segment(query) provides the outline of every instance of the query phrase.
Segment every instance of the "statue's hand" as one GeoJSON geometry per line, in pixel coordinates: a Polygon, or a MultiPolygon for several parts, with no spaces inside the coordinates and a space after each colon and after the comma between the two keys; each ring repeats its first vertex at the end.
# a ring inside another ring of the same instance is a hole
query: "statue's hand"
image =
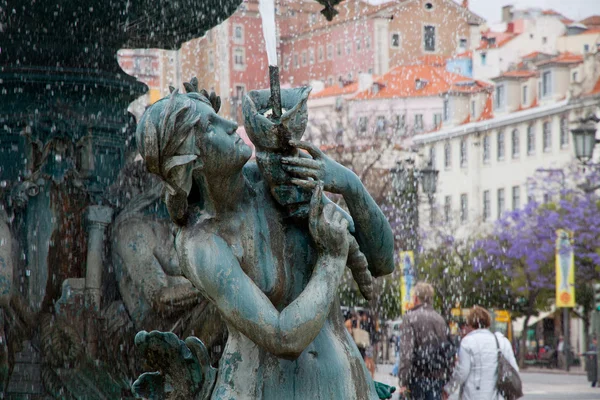
{"type": "Polygon", "coordinates": [[[304,187],[314,187],[316,183],[313,181],[323,181],[324,188],[327,192],[342,194],[346,188],[347,183],[346,174],[346,168],[335,161],[322,152],[318,147],[311,143],[299,141],[290,141],[290,144],[296,147],[307,151],[312,158],[304,157],[282,157],[281,161],[283,169],[297,178],[292,180],[292,182],[304,187]]]}
{"type": "Polygon", "coordinates": [[[329,203],[323,206],[322,184],[319,182],[314,189],[311,201],[309,215],[309,229],[312,237],[320,251],[333,255],[347,257],[349,244],[348,235],[348,223],[341,212],[339,212],[333,203],[329,203]]]}

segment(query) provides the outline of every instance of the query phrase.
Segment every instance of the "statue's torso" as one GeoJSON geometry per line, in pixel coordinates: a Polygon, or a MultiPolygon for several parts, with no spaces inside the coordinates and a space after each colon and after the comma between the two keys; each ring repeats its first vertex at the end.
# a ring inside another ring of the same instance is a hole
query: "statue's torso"
{"type": "MultiPolygon", "coordinates": [[[[316,338],[305,350],[298,359],[291,361],[279,358],[261,348],[233,327],[229,326],[229,338],[220,362],[218,379],[212,399],[345,399],[377,399],[373,383],[358,351],[341,320],[338,301],[333,304],[328,320],[316,338]]],[[[265,188],[258,186],[254,197],[243,207],[243,211],[227,221],[210,221],[204,228],[224,239],[229,245],[244,271],[267,296],[276,308],[280,311],[300,295],[308,282],[315,264],[317,255],[311,242],[305,220],[295,224],[285,218],[273,202],[265,188]]]]}

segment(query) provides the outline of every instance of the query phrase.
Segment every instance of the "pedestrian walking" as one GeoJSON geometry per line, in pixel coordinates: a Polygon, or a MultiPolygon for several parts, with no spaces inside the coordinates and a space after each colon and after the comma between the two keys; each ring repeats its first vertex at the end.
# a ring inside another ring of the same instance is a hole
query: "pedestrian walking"
{"type": "Polygon", "coordinates": [[[405,314],[400,331],[401,340],[400,345],[400,365],[398,373],[400,392],[412,400],[441,400],[443,387],[449,376],[455,354],[455,346],[450,342],[448,326],[442,316],[432,308],[434,293],[433,287],[429,283],[419,282],[414,287],[413,298],[414,308],[405,314]]]}
{"type": "Polygon", "coordinates": [[[588,351],[583,354],[578,355],[581,356],[585,356],[585,366],[589,382],[591,382],[591,387],[596,387],[598,379],[597,356],[598,349],[597,344],[597,338],[593,336],[592,342],[588,347],[588,351]]]}
{"type": "Polygon", "coordinates": [[[491,315],[484,307],[474,306],[466,319],[465,335],[460,344],[458,363],[454,370],[451,380],[444,389],[444,399],[448,398],[455,389],[460,388],[459,400],[492,400],[503,399],[497,389],[498,367],[498,350],[518,373],[518,368],[511,344],[501,333],[492,333],[489,329],[491,325],[491,315]]]}

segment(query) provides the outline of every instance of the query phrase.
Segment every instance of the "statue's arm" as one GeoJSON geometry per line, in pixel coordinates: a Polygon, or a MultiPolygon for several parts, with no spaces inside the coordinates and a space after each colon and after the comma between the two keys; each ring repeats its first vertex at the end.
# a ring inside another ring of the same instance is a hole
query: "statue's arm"
{"type": "Polygon", "coordinates": [[[391,228],[385,216],[361,182],[357,175],[332,159],[325,154],[316,146],[308,142],[290,141],[292,145],[309,152],[310,158],[306,156],[282,158],[283,168],[299,179],[292,179],[292,183],[309,188],[314,187],[316,181],[322,181],[326,191],[342,194],[347,205],[354,223],[354,233],[361,251],[365,255],[372,275],[379,276],[388,274],[394,271],[393,252],[394,240],[391,228]]]}
{"type": "Polygon", "coordinates": [[[335,298],[345,265],[347,250],[337,254],[322,252],[318,259],[310,281],[302,293],[293,302],[280,312],[276,309],[268,298],[244,272],[226,242],[216,235],[206,234],[201,238],[196,238],[181,247],[184,273],[203,294],[215,304],[224,318],[238,330],[257,344],[278,357],[294,359],[314,340],[322,328],[335,298]]]}
{"type": "Polygon", "coordinates": [[[120,284],[129,281],[142,293],[145,301],[155,310],[163,312],[173,311],[197,302],[199,295],[198,291],[192,287],[191,283],[183,277],[172,279],[166,274],[160,260],[155,254],[157,239],[154,232],[146,225],[133,222],[128,224],[121,224],[115,236],[115,247],[119,260],[118,273],[123,276],[119,279],[120,284]]]}
{"type": "Polygon", "coordinates": [[[354,234],[360,247],[360,251],[364,254],[368,261],[369,269],[374,276],[380,276],[392,273],[394,269],[393,253],[394,241],[392,230],[386,217],[361,182],[357,175],[348,169],[339,165],[338,173],[343,175],[340,180],[342,184],[341,191],[354,222],[355,229],[354,234]]]}

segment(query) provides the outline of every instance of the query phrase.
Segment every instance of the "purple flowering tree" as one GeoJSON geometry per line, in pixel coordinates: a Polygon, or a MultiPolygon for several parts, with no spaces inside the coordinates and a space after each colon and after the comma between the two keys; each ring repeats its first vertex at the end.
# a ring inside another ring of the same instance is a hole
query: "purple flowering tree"
{"type": "MultiPolygon", "coordinates": [[[[585,190],[595,186],[593,182],[595,177],[588,174],[584,176],[577,170],[568,172],[566,177],[560,176],[567,182],[587,182],[582,186],[567,187],[563,182],[557,190],[556,176],[550,176],[543,180],[538,177],[531,185],[530,190],[537,192],[536,198],[542,198],[546,202],[529,201],[524,208],[506,213],[496,223],[490,236],[480,240],[476,245],[480,252],[475,261],[475,271],[500,271],[510,278],[511,290],[522,300],[518,305],[525,318],[523,333],[530,319],[541,308],[545,308],[553,301],[555,280],[555,242],[557,229],[566,229],[573,232],[575,256],[577,301],[583,308],[583,313],[578,314],[583,320],[588,333],[593,300],[591,294],[591,283],[599,277],[600,259],[600,202],[593,190],[585,190]]],[[[525,336],[523,334],[521,348],[525,348],[525,336]]],[[[524,352],[520,352],[520,363],[523,363],[524,352]]]]}

